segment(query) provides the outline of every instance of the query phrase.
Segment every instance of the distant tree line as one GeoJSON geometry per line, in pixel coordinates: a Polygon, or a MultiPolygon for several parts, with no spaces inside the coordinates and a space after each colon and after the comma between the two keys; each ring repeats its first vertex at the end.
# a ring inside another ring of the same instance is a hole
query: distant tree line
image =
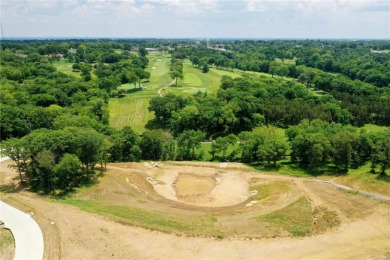
{"type": "Polygon", "coordinates": [[[333,41],[231,41],[225,42],[221,41],[215,43],[223,43],[228,47],[228,51],[219,51],[212,49],[197,47],[182,48],[177,50],[182,58],[188,58],[194,66],[201,67],[205,64],[221,69],[229,70],[238,69],[244,72],[258,72],[269,73],[272,77],[277,76],[282,80],[286,77],[293,78],[307,87],[316,91],[322,91],[329,94],[338,101],[340,107],[347,110],[350,114],[349,123],[359,126],[369,123],[384,125],[390,125],[390,53],[370,52],[374,50],[382,50],[388,48],[388,42],[384,41],[351,42],[333,41]]]}

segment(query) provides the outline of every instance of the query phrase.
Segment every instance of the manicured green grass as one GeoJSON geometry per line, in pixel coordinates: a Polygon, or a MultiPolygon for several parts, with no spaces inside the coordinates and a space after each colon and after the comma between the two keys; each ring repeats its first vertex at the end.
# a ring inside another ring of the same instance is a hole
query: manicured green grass
{"type": "MultiPolygon", "coordinates": [[[[258,76],[262,77],[278,79],[276,80],[282,80],[282,77],[281,77],[277,75],[275,73],[273,77],[272,76],[272,74],[261,72],[246,71],[245,74],[258,76]]],[[[296,81],[296,79],[284,76],[283,79],[283,81],[296,81]]],[[[236,69],[233,71],[236,73],[244,73],[243,71],[236,69]]]]}
{"type": "Polygon", "coordinates": [[[150,98],[146,97],[141,99],[142,96],[135,93],[133,94],[129,94],[122,98],[110,99],[109,105],[110,113],[110,125],[116,128],[120,129],[126,126],[130,126],[138,133],[144,132],[146,123],[153,118],[153,114],[148,111],[149,102],[150,98]]]}
{"type": "Polygon", "coordinates": [[[73,71],[72,67],[74,63],[65,62],[67,61],[64,59],[59,61],[53,62],[53,66],[57,69],[57,71],[61,72],[65,74],[74,76],[78,78],[81,78],[81,73],[79,72],[73,72],[72,69],[73,71]]]}
{"type": "Polygon", "coordinates": [[[110,118],[110,125],[116,128],[120,129],[126,126],[131,126],[136,133],[141,133],[145,131],[145,126],[148,121],[154,118],[154,115],[148,111],[149,101],[154,97],[158,96],[158,89],[169,84],[172,80],[169,74],[170,58],[160,54],[161,53],[154,53],[148,56],[149,60],[149,65],[147,69],[151,74],[150,81],[141,83],[142,90],[138,90],[138,82],[136,88],[134,88],[134,84],[125,84],[120,87],[128,91],[128,94],[120,98],[111,98],[109,102],[110,118]]]}
{"type": "Polygon", "coordinates": [[[172,85],[167,91],[174,93],[178,95],[192,95],[200,91],[210,93],[216,93],[220,85],[220,81],[223,75],[231,76],[233,78],[241,77],[241,73],[237,72],[227,71],[211,68],[208,73],[203,73],[200,69],[193,66],[187,60],[183,64],[183,73],[184,78],[178,80],[178,85],[172,85]]]}
{"type": "MultiPolygon", "coordinates": [[[[159,53],[153,53],[148,56],[149,61],[149,65],[147,69],[151,74],[150,82],[145,82],[140,85],[145,88],[141,91],[137,90],[138,86],[134,89],[134,84],[125,84],[119,87],[129,91],[124,97],[110,99],[109,105],[110,111],[110,125],[119,129],[125,126],[131,126],[136,132],[141,133],[145,131],[145,124],[155,116],[147,110],[148,104],[151,98],[157,96],[158,89],[167,85],[172,82],[170,75],[170,56],[167,54],[163,54],[159,53]]],[[[241,77],[244,73],[238,70],[230,71],[213,68],[207,73],[203,73],[200,69],[195,67],[188,61],[184,61],[183,66],[183,74],[184,78],[178,80],[178,86],[174,84],[162,91],[163,95],[170,92],[179,95],[190,96],[200,91],[215,94],[218,90],[222,76],[226,75],[234,78],[241,77]]],[[[259,73],[257,72],[253,75],[271,77],[271,75],[266,73],[259,73]]],[[[205,156],[206,161],[212,158],[206,151],[205,156]]]]}
{"type": "Polygon", "coordinates": [[[365,124],[361,129],[365,130],[367,132],[372,133],[376,133],[380,132],[389,131],[390,129],[390,127],[374,125],[375,124],[365,124]]]}
{"type": "Polygon", "coordinates": [[[279,63],[281,63],[287,65],[294,65],[296,64],[296,60],[294,59],[287,59],[281,60],[280,58],[276,58],[275,61],[279,63]]]}
{"type": "Polygon", "coordinates": [[[183,216],[156,211],[158,210],[151,211],[130,206],[125,206],[110,204],[98,201],[91,200],[62,199],[64,200],[52,200],[57,203],[66,204],[75,206],[85,211],[110,217],[119,222],[143,227],[170,233],[181,232],[190,235],[201,235],[217,237],[221,235],[221,231],[215,226],[217,220],[216,217],[210,215],[196,216],[183,216]]]}
{"type": "Polygon", "coordinates": [[[282,233],[287,230],[291,235],[296,236],[304,236],[312,234],[311,219],[312,221],[311,207],[309,201],[304,197],[300,197],[297,201],[282,209],[269,214],[256,217],[256,220],[263,223],[278,232],[282,233]]]}

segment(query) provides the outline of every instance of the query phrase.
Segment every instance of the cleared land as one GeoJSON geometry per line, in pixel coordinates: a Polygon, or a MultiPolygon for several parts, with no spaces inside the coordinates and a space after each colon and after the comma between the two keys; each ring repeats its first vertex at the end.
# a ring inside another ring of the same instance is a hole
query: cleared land
{"type": "Polygon", "coordinates": [[[3,162],[2,173],[7,181],[1,183],[2,191],[6,186],[14,192],[2,195],[2,199],[25,211],[33,212],[44,233],[47,248],[45,258],[82,259],[142,258],[165,259],[179,258],[194,259],[236,258],[254,259],[265,258],[270,259],[335,258],[341,255],[345,258],[366,258],[383,259],[389,254],[388,243],[390,236],[390,204],[369,199],[362,196],[339,190],[334,187],[309,179],[267,174],[256,171],[241,164],[232,163],[222,168],[216,163],[176,162],[159,164],[145,163],[132,163],[110,164],[108,170],[95,186],[81,189],[67,198],[58,200],[42,197],[23,190],[19,191],[11,185],[17,180],[17,175],[4,166],[9,162],[3,162]],[[210,192],[203,190],[192,195],[176,196],[174,183],[178,176],[191,174],[194,178],[186,181],[197,181],[197,177],[210,177],[215,179],[214,188],[210,192]],[[235,197],[245,196],[244,201],[223,207],[217,207],[219,203],[235,197]],[[193,204],[202,202],[216,205],[206,207],[193,204]],[[221,186],[226,187],[211,194],[221,186]],[[168,198],[173,194],[175,199],[168,198]],[[259,240],[254,238],[269,238],[259,240]]]}

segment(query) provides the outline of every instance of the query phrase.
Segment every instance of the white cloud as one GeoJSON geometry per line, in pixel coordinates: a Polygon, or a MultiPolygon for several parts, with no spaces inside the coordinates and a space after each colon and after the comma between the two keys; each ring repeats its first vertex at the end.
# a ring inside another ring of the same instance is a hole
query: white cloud
{"type": "Polygon", "coordinates": [[[278,9],[288,9],[301,12],[321,10],[322,11],[333,11],[341,9],[347,9],[374,10],[372,11],[378,10],[379,7],[382,7],[388,10],[390,7],[390,1],[386,0],[243,0],[246,6],[245,10],[249,12],[264,12],[269,10],[278,9]]]}
{"type": "Polygon", "coordinates": [[[159,11],[172,12],[176,13],[178,15],[197,14],[202,13],[206,11],[215,10],[217,9],[219,0],[142,0],[141,3],[156,7],[154,8],[159,11]]]}
{"type": "Polygon", "coordinates": [[[65,33],[74,36],[96,35],[101,37],[108,36],[126,36],[130,37],[144,36],[163,37],[168,36],[187,37],[203,35],[210,37],[224,36],[229,37],[298,37],[352,37],[356,36],[366,37],[389,38],[390,0],[0,0],[1,15],[4,29],[7,33],[11,32],[15,35],[61,35],[65,33]]]}

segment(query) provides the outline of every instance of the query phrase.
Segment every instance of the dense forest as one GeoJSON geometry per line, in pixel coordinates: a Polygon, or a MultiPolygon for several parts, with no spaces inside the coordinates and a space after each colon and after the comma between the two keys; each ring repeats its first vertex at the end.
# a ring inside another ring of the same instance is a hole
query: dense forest
{"type": "Polygon", "coordinates": [[[368,123],[390,127],[390,41],[238,41],[151,40],[93,40],[3,41],[1,45],[0,132],[2,153],[11,157],[15,162],[21,181],[27,182],[33,190],[44,193],[62,193],[94,180],[99,171],[103,172],[107,162],[151,160],[203,160],[202,142],[211,142],[211,161],[235,161],[276,166],[282,160],[288,160],[295,165],[315,171],[324,167],[344,173],[370,162],[373,173],[379,167],[384,176],[390,165],[390,131],[375,133],[363,131],[360,127],[368,123]],[[242,76],[234,79],[223,75],[218,93],[199,92],[190,96],[168,94],[150,99],[149,108],[156,116],[149,124],[149,130],[139,135],[129,125],[120,130],[110,126],[108,104],[110,98],[132,94],[117,88],[123,84],[132,84],[141,90],[141,83],[152,76],[146,69],[148,65],[148,50],[170,53],[171,57],[170,77],[178,84],[178,79],[183,79],[183,61],[189,61],[203,73],[208,73],[210,68],[241,71],[242,76]],[[61,60],[70,64],[77,77],[60,72],[52,64],[61,60]]]}

